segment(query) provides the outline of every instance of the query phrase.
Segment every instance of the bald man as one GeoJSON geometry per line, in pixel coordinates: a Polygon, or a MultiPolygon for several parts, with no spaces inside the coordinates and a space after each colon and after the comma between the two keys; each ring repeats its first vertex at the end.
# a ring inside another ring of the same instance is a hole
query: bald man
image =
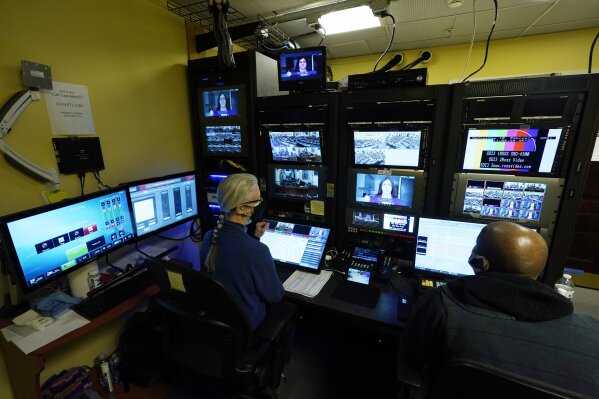
{"type": "Polygon", "coordinates": [[[534,231],[511,222],[495,222],[484,227],[479,235],[468,261],[477,274],[460,278],[430,292],[418,301],[402,339],[401,352],[402,364],[422,373],[426,380],[433,381],[436,373],[448,360],[461,359],[482,363],[559,388],[566,392],[576,392],[584,396],[599,398],[599,320],[590,316],[574,313],[571,302],[557,293],[550,287],[536,280],[544,268],[549,253],[544,238],[534,231]]]}

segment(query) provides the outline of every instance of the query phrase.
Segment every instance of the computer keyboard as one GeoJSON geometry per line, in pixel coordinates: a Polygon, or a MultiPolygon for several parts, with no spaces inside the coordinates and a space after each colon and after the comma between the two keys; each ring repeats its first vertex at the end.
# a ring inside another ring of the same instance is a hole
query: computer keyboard
{"type": "Polygon", "coordinates": [[[142,291],[154,283],[147,269],[142,267],[122,275],[100,287],[88,293],[88,297],[72,307],[74,311],[87,318],[92,319],[100,315],[142,291]]]}

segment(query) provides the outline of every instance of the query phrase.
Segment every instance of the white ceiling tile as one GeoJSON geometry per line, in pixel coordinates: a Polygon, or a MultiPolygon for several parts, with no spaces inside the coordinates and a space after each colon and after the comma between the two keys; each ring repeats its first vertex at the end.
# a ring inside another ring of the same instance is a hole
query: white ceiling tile
{"type": "Polygon", "coordinates": [[[346,43],[328,46],[327,48],[334,56],[339,58],[350,57],[359,55],[370,54],[371,50],[364,41],[355,41],[357,42],[346,43]]]}
{"type": "Polygon", "coordinates": [[[535,26],[539,26],[555,24],[565,21],[569,21],[586,20],[599,17],[599,0],[562,0],[545,15],[538,22],[535,26]]]}
{"type": "Polygon", "coordinates": [[[566,22],[564,23],[540,26],[536,26],[530,29],[526,32],[528,36],[529,35],[545,34],[566,31],[578,30],[582,29],[595,28],[599,27],[599,17],[597,18],[582,21],[566,22]]]}

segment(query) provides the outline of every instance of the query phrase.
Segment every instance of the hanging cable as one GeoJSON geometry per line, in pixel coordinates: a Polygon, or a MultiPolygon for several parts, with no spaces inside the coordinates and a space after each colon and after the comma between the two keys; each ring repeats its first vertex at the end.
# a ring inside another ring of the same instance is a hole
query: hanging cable
{"type": "Polygon", "coordinates": [[[112,187],[104,183],[100,177],[99,171],[93,171],[93,175],[97,183],[98,188],[99,190],[111,188],[112,187]]]}
{"type": "Polygon", "coordinates": [[[390,17],[393,21],[391,38],[387,47],[385,50],[378,59],[375,64],[373,71],[374,73],[377,69],[377,67],[382,58],[386,55],[390,48],[393,42],[395,34],[396,27],[396,23],[394,18],[392,15],[385,11],[381,12],[381,17],[390,17]]]}
{"type": "Polygon", "coordinates": [[[486,44],[485,53],[484,59],[482,64],[477,70],[473,72],[465,78],[462,82],[463,83],[465,82],[471,77],[480,71],[485,65],[487,60],[490,41],[491,38],[498,18],[498,7],[497,0],[493,0],[494,2],[495,9],[495,13],[493,22],[492,27],[489,33],[486,44]]]}
{"type": "Polygon", "coordinates": [[[322,26],[320,26],[320,30],[321,28],[324,32],[323,36],[320,41],[318,45],[319,46],[321,46],[323,42],[326,37],[326,29],[322,26]]]}
{"type": "Polygon", "coordinates": [[[199,219],[195,219],[191,225],[190,226],[190,237],[191,241],[196,242],[202,242],[201,229],[200,223],[199,219]]]}
{"type": "Polygon", "coordinates": [[[84,194],[84,188],[86,176],[85,172],[79,172],[78,175],[80,183],[81,196],[85,195],[84,194]]]}
{"type": "Polygon", "coordinates": [[[476,15],[476,0],[474,0],[473,3],[473,29],[472,36],[465,64],[462,72],[457,82],[461,82],[468,67],[470,62],[473,47],[474,39],[475,41],[476,27],[477,22],[476,15]]]}
{"type": "Polygon", "coordinates": [[[592,61],[594,49],[596,43],[599,37],[599,32],[598,32],[593,41],[590,50],[589,58],[588,73],[591,73],[592,71],[592,61]]]}

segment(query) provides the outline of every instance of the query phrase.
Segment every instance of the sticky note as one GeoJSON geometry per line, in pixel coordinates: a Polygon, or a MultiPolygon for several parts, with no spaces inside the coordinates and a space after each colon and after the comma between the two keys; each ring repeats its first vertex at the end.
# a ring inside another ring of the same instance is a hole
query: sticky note
{"type": "Polygon", "coordinates": [[[184,286],[182,274],[167,270],[167,274],[171,288],[182,292],[186,292],[185,286],[184,286]]]}

